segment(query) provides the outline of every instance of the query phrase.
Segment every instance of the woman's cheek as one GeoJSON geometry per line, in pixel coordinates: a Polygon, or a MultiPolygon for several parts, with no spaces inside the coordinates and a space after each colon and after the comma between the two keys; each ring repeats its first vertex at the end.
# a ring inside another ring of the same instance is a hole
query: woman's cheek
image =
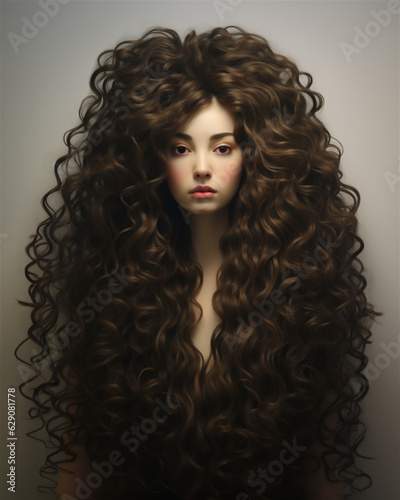
{"type": "Polygon", "coordinates": [[[171,186],[175,188],[179,188],[184,181],[185,179],[185,174],[184,169],[173,166],[168,165],[168,180],[171,186]]]}
{"type": "Polygon", "coordinates": [[[236,186],[239,183],[242,170],[242,162],[240,158],[240,161],[233,161],[227,164],[223,170],[217,175],[218,183],[220,188],[226,187],[227,188],[236,186]]]}

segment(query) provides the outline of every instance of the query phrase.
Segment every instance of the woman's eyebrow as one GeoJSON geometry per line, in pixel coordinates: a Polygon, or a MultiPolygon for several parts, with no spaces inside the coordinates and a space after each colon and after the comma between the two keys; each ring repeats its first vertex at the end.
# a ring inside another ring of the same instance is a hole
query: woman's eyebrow
{"type": "MultiPolygon", "coordinates": [[[[217,140],[227,136],[233,136],[235,135],[231,132],[225,132],[216,134],[210,136],[210,141],[217,140]]],[[[180,138],[185,140],[192,141],[193,141],[193,137],[189,135],[184,133],[178,132],[173,134],[172,134],[171,138],[172,137],[180,138]]]]}

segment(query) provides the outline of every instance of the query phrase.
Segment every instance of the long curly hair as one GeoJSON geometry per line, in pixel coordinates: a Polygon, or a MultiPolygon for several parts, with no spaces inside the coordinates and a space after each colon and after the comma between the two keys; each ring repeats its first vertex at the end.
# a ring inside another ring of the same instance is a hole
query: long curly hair
{"type": "Polygon", "coordinates": [[[33,308],[28,338],[17,349],[17,356],[27,364],[21,392],[34,403],[29,415],[39,422],[32,436],[44,430],[54,447],[41,471],[45,478],[75,459],[74,444],[86,448],[95,476],[85,485],[106,498],[111,490],[114,498],[135,493],[141,498],[164,491],[186,499],[224,498],[291,499],[304,498],[305,471],[315,471],[322,463],[331,481],[339,480],[351,490],[367,488],[371,478],[358,467],[359,446],[365,434],[359,404],[368,391],[368,381],[362,372],[368,361],[365,353],[375,312],[364,295],[366,282],[359,256],[364,244],[357,232],[358,191],[341,181],[341,144],[334,140],[316,114],[323,105],[322,95],[311,89],[312,77],[283,55],[276,54],[264,38],[232,26],[198,34],[193,30],[181,39],[173,29],[153,28],[136,40],[124,41],[101,54],[90,80],[91,94],[81,103],[79,125],[67,132],[63,140],[69,150],[55,162],[56,186],[41,199],[46,215],[26,249],[31,260],[26,269],[31,302],[20,302],[33,308]],[[212,333],[211,354],[214,363],[208,367],[190,339],[196,323],[196,295],[202,284],[201,267],[191,254],[190,215],[174,201],[167,187],[166,142],[194,114],[214,98],[235,116],[235,138],[243,153],[243,176],[238,190],[229,207],[229,227],[220,240],[223,262],[219,270],[213,305],[221,321],[212,333]],[[34,343],[35,353],[27,359],[22,354],[24,343],[34,343]]]}

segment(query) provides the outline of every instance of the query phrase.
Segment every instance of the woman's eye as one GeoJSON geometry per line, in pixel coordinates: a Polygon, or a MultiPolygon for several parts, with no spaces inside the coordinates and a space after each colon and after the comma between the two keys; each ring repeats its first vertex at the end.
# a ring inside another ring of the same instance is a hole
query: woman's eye
{"type": "Polygon", "coordinates": [[[188,150],[188,148],[184,146],[178,146],[173,148],[173,153],[179,156],[182,155],[184,155],[188,150]]]}
{"type": "Polygon", "coordinates": [[[226,145],[222,145],[216,148],[217,151],[218,149],[220,153],[223,154],[228,154],[231,150],[232,149],[228,146],[226,145]]]}

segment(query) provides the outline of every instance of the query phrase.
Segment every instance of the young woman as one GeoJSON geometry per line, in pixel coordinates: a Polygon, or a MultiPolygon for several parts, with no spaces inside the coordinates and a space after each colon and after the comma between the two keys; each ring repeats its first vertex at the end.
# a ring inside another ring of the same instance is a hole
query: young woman
{"type": "Polygon", "coordinates": [[[354,463],[364,434],[359,403],[369,388],[362,371],[368,362],[364,350],[370,336],[369,325],[376,314],[363,295],[366,283],[358,256],[364,245],[357,233],[358,190],[341,183],[340,149],[316,115],[324,103],[321,95],[311,89],[312,78],[284,56],[275,53],[264,38],[230,26],[202,33],[190,32],[182,41],[174,30],[153,28],[137,40],[124,42],[101,55],[90,82],[92,93],[80,107],[81,124],[66,134],[67,153],[55,163],[57,186],[43,197],[47,217],[27,248],[32,261],[27,267],[33,311],[29,339],[41,348],[31,359],[32,375],[20,388],[34,403],[33,415],[43,423],[56,449],[49,456],[43,474],[60,471],[56,492],[59,498],[127,498],[338,500],[367,475],[354,463]]]}

